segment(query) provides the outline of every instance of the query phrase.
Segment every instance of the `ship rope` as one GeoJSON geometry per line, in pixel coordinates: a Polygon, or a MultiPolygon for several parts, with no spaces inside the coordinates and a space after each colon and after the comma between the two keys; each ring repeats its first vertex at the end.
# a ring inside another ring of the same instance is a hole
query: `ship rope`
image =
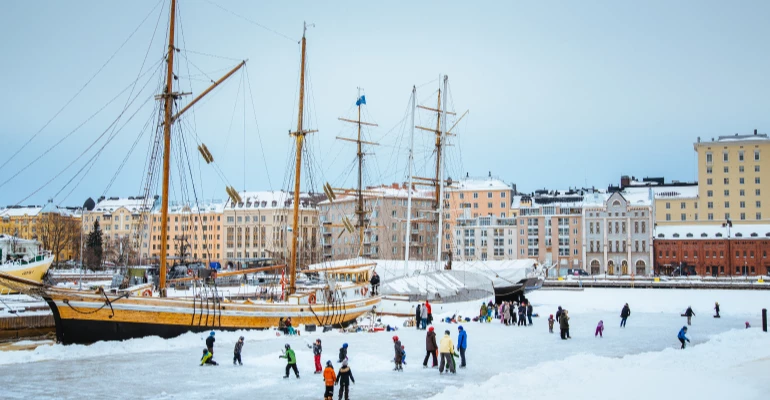
{"type": "Polygon", "coordinates": [[[105,299],[104,304],[97,309],[90,311],[83,311],[78,309],[71,305],[68,299],[65,299],[63,302],[74,311],[80,314],[87,315],[94,314],[98,312],[108,306],[110,306],[111,314],[108,318],[113,318],[115,314],[112,305],[112,303],[124,298],[128,298],[130,296],[129,292],[124,293],[112,300],[110,300],[105,291],[101,288],[99,288],[99,293],[103,295],[105,299]]]}

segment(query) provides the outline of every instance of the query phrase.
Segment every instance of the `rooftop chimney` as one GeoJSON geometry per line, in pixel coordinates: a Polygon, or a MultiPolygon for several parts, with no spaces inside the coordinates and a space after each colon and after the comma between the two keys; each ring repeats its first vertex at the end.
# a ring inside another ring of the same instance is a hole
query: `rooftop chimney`
{"type": "Polygon", "coordinates": [[[754,129],[754,135],[757,135],[757,129],[754,129]]]}

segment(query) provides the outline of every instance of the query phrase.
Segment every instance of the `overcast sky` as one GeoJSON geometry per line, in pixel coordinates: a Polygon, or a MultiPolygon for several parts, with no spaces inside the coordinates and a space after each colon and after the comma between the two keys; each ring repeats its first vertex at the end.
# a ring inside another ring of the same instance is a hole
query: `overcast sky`
{"type": "MultiPolygon", "coordinates": [[[[190,167],[199,198],[225,198],[224,184],[251,190],[285,189],[292,142],[286,133],[296,127],[299,45],[303,20],[316,25],[308,30],[308,129],[319,129],[310,138],[313,188],[328,180],[333,186],[353,186],[354,145],[333,138],[356,133],[337,117],[354,118],[358,86],[367,96],[364,118],[380,125],[365,132],[365,139],[383,144],[367,149],[366,183],[390,183],[404,180],[409,132],[409,98],[412,85],[418,85],[418,102],[434,108],[440,73],[449,75],[451,111],[470,113],[457,125],[447,161],[447,175],[497,176],[523,190],[617,184],[621,174],[695,180],[696,160],[692,144],[698,138],[770,130],[768,26],[769,1],[526,2],[504,1],[277,2],[197,0],[179,4],[177,71],[181,91],[198,93],[242,59],[248,59],[246,72],[237,73],[201,103],[180,126],[188,147],[190,167]],[[203,164],[194,146],[199,139],[213,152],[217,167],[203,164]]],[[[162,57],[167,37],[168,1],[103,2],[95,1],[4,1],[0,7],[1,46],[0,135],[3,163],[40,130],[38,136],[0,171],[0,204],[41,204],[51,197],[56,204],[80,206],[87,197],[140,195],[153,131],[153,95],[161,82],[162,57]],[[79,95],[41,131],[48,121],[75,95],[79,95]],[[113,133],[98,158],[88,161],[113,133]],[[110,125],[128,104],[114,131],[110,125]]],[[[415,132],[417,174],[429,174],[431,133],[415,132]]],[[[179,167],[176,163],[172,196],[180,197],[179,167]]],[[[420,125],[436,124],[427,112],[417,113],[420,125]]]]}

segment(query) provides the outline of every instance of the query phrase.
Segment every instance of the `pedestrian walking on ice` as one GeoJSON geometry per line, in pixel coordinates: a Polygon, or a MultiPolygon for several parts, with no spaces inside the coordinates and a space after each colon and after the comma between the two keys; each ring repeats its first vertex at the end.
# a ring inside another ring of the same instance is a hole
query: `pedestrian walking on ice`
{"type": "Polygon", "coordinates": [[[436,335],[434,331],[434,327],[431,326],[428,330],[426,337],[426,355],[424,359],[423,366],[425,368],[427,368],[427,364],[430,357],[432,356],[432,367],[438,366],[436,354],[438,350],[438,346],[436,340],[436,335]]]}
{"type": "Polygon", "coordinates": [[[560,318],[563,311],[561,306],[558,306],[557,313],[556,311],[555,317],[557,322],[560,322],[560,318]]]}
{"type": "Polygon", "coordinates": [[[549,333],[553,333],[554,324],[555,320],[553,315],[552,313],[549,317],[548,321],[549,333]]]}
{"type": "Polygon", "coordinates": [[[681,330],[679,331],[678,335],[678,339],[681,343],[681,349],[685,349],[686,345],[685,341],[690,342],[689,338],[685,337],[688,329],[686,326],[683,326],[681,330]]]}
{"type": "Polygon", "coordinates": [[[595,333],[595,338],[598,334],[599,337],[603,337],[603,333],[604,327],[603,320],[600,320],[596,328],[595,333]]]}
{"type": "Polygon", "coordinates": [[[429,322],[429,312],[428,305],[427,301],[426,301],[421,310],[421,319],[420,317],[421,325],[421,329],[425,330],[429,322]]]}
{"type": "Polygon", "coordinates": [[[531,326],[533,325],[532,319],[533,309],[531,302],[528,302],[526,309],[526,313],[528,321],[528,325],[531,326]]]}
{"type": "Polygon", "coordinates": [[[715,302],[715,307],[714,307],[716,314],[714,317],[717,318],[721,318],[720,313],[720,307],[718,302],[715,302]]]}
{"type": "Polygon", "coordinates": [[[334,392],[334,386],[336,382],[337,377],[334,370],[331,360],[328,360],[326,364],[326,368],[324,369],[323,374],[325,386],[324,400],[333,400],[334,392]]]}
{"type": "Polygon", "coordinates": [[[620,327],[625,327],[627,318],[629,317],[631,312],[628,303],[626,303],[622,309],[621,314],[620,313],[621,320],[620,327]]]}
{"type": "Polygon", "coordinates": [[[487,304],[483,302],[480,308],[479,317],[480,322],[484,322],[486,320],[487,310],[487,304]]]}
{"type": "Polygon", "coordinates": [[[241,357],[241,353],[244,343],[244,337],[240,336],[239,340],[236,343],[234,348],[234,352],[233,365],[236,365],[236,360],[239,365],[243,365],[241,357]]]}
{"type": "Polygon", "coordinates": [[[568,314],[566,310],[564,310],[561,314],[559,319],[560,327],[560,336],[562,340],[565,340],[569,338],[569,332],[568,334],[569,326],[569,322],[568,324],[569,319],[568,314]]]}
{"type": "Polygon", "coordinates": [[[415,325],[418,330],[421,329],[421,310],[422,308],[420,304],[418,302],[418,304],[415,311],[415,325]]]}

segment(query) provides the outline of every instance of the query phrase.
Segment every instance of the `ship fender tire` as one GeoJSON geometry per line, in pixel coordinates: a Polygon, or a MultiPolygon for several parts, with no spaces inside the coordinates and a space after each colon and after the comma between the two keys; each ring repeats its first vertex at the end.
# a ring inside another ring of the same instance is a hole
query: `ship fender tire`
{"type": "Polygon", "coordinates": [[[360,289],[360,291],[362,296],[366,296],[367,292],[368,292],[368,288],[365,286],[360,289]]]}
{"type": "Polygon", "coordinates": [[[146,289],[141,293],[142,297],[152,297],[152,291],[150,289],[146,289]]]}
{"type": "Polygon", "coordinates": [[[312,305],[314,305],[316,302],[316,298],[315,294],[311,293],[308,297],[308,303],[312,305]]]}

